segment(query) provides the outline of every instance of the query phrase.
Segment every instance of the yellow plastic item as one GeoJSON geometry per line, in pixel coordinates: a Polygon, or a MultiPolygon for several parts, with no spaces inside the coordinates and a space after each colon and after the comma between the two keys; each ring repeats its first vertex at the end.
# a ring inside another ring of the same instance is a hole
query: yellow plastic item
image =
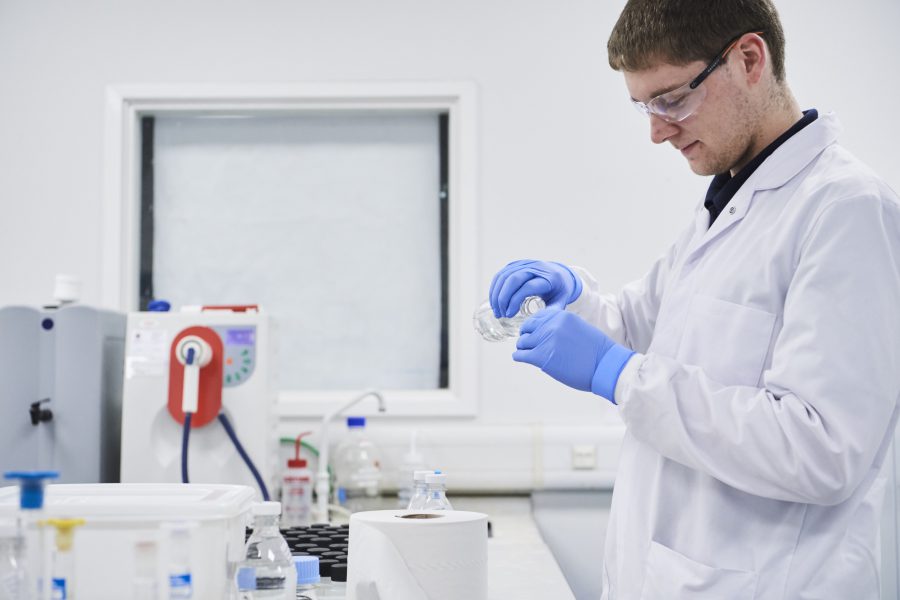
{"type": "Polygon", "coordinates": [[[74,534],[74,529],[85,524],[85,519],[74,518],[72,519],[49,519],[42,521],[42,524],[50,525],[56,528],[56,546],[59,551],[66,552],[71,550],[74,534]]]}

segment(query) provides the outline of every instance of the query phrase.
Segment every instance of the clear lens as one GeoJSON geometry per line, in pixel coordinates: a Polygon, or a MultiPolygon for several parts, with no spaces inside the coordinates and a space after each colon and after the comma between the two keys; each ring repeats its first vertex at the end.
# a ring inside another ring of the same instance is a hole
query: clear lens
{"type": "Polygon", "coordinates": [[[705,85],[691,90],[688,83],[680,88],[654,98],[646,105],[651,113],[656,114],[669,122],[679,122],[693,114],[699,107],[706,95],[705,85]]]}

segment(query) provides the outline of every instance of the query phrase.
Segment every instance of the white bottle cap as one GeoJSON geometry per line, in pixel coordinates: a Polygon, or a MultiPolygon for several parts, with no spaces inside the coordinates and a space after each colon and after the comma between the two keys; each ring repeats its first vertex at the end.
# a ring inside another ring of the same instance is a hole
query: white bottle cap
{"type": "Polygon", "coordinates": [[[434,474],[434,470],[415,470],[414,473],[414,481],[425,481],[428,474],[434,474]]]}
{"type": "Polygon", "coordinates": [[[442,484],[446,483],[446,474],[440,473],[433,473],[433,472],[426,475],[425,480],[427,484],[436,483],[442,483],[442,484]]]}
{"type": "Polygon", "coordinates": [[[276,501],[255,502],[252,506],[252,514],[255,516],[281,516],[281,503],[276,501]]]}
{"type": "Polygon", "coordinates": [[[55,278],[53,296],[55,300],[61,303],[69,303],[76,302],[80,299],[82,282],[79,277],[63,274],[57,274],[55,278]]]}

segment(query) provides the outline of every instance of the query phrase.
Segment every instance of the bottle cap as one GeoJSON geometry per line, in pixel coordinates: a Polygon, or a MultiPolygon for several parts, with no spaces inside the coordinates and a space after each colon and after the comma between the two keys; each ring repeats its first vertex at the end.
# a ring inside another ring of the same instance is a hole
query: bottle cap
{"type": "Polygon", "coordinates": [[[327,558],[319,558],[319,575],[322,577],[330,577],[332,566],[338,564],[338,561],[333,559],[327,558]]]}
{"type": "Polygon", "coordinates": [[[347,578],[347,564],[343,563],[339,563],[331,566],[331,580],[341,582],[346,582],[347,578]]]}
{"type": "Polygon", "coordinates": [[[56,527],[56,544],[57,550],[65,552],[71,550],[74,536],[74,529],[85,524],[84,519],[47,519],[42,523],[56,527]]]}
{"type": "Polygon", "coordinates": [[[358,427],[365,427],[366,421],[365,417],[347,417],[347,426],[351,428],[358,427]]]}
{"type": "Polygon", "coordinates": [[[425,481],[427,475],[433,474],[436,472],[432,470],[418,470],[414,472],[414,481],[425,481]]]}
{"type": "Polygon", "coordinates": [[[263,502],[257,502],[252,505],[252,514],[255,516],[281,516],[281,503],[276,501],[265,501],[263,502]]]}
{"type": "Polygon", "coordinates": [[[160,299],[156,299],[150,301],[147,306],[147,310],[150,312],[169,312],[171,308],[171,303],[166,300],[160,299]]]}
{"type": "Polygon", "coordinates": [[[81,289],[82,283],[81,279],[76,276],[64,274],[57,274],[55,278],[53,295],[54,299],[62,304],[77,302],[80,298],[81,289]]]}
{"type": "Polygon", "coordinates": [[[14,479],[19,481],[20,491],[20,509],[42,509],[44,502],[44,492],[45,480],[50,479],[55,479],[59,477],[58,472],[52,471],[41,471],[25,472],[11,471],[4,474],[5,479],[14,479]]]}
{"type": "Polygon", "coordinates": [[[297,584],[313,584],[318,583],[320,579],[319,568],[319,557],[309,555],[307,556],[296,556],[293,558],[297,574],[297,584]]]}
{"type": "Polygon", "coordinates": [[[432,473],[427,475],[425,479],[426,483],[446,483],[446,475],[441,473],[432,473]]]}

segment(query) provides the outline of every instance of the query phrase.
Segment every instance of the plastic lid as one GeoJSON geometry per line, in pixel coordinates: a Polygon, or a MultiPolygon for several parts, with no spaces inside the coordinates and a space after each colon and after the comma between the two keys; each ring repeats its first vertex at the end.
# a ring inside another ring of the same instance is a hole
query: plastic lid
{"type": "Polygon", "coordinates": [[[333,559],[327,558],[320,558],[319,563],[319,575],[322,577],[330,577],[331,573],[332,566],[338,564],[338,561],[333,559]]]}
{"type": "Polygon", "coordinates": [[[276,501],[255,502],[252,506],[252,514],[255,516],[281,516],[281,503],[276,501]]]}
{"type": "Polygon", "coordinates": [[[365,427],[366,423],[365,417],[347,417],[347,426],[352,428],[355,427],[365,427]]]}
{"type": "Polygon", "coordinates": [[[19,481],[20,491],[20,509],[39,509],[43,507],[44,501],[44,487],[46,479],[55,479],[59,477],[58,472],[52,471],[37,471],[27,472],[11,471],[4,474],[5,479],[13,479],[19,481]]]}
{"type": "Polygon", "coordinates": [[[427,475],[425,479],[426,483],[446,483],[446,475],[441,473],[432,473],[427,475]]]}
{"type": "Polygon", "coordinates": [[[347,578],[347,564],[343,563],[339,563],[331,566],[331,580],[341,582],[346,582],[347,578]]]}
{"type": "Polygon", "coordinates": [[[418,470],[414,472],[414,481],[425,481],[426,476],[436,472],[432,470],[418,470]]]}
{"type": "Polygon", "coordinates": [[[295,566],[297,573],[297,584],[314,584],[319,582],[320,578],[319,558],[316,556],[296,556],[294,559],[295,566]]]}
{"type": "Polygon", "coordinates": [[[152,300],[148,303],[147,310],[150,312],[166,312],[170,311],[172,305],[168,301],[160,299],[152,300]]]}

